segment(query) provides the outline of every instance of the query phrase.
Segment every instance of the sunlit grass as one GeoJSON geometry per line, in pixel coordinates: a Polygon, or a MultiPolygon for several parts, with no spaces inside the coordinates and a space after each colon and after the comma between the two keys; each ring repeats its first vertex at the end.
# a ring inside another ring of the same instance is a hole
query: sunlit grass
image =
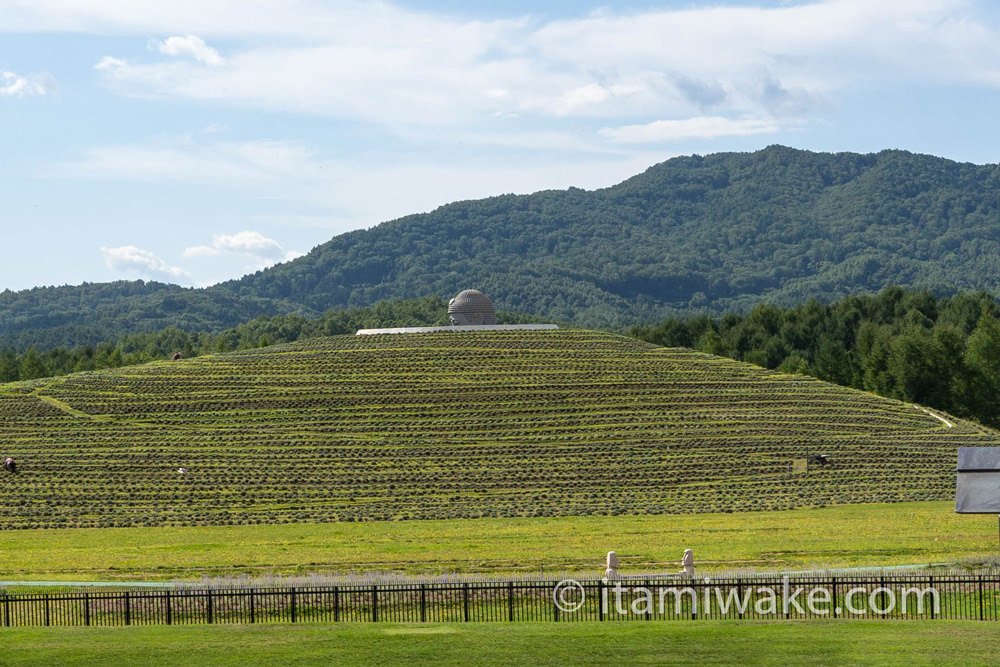
{"type": "Polygon", "coordinates": [[[913,503],[848,506],[778,512],[727,513],[672,516],[579,517],[200,527],[34,530],[0,532],[0,553],[4,553],[4,576],[9,579],[196,579],[201,577],[279,574],[396,572],[414,574],[471,573],[502,574],[558,572],[602,572],[605,553],[614,549],[621,557],[624,571],[661,572],[677,569],[685,548],[693,548],[698,567],[707,572],[894,565],[946,562],[994,554],[998,546],[996,519],[984,516],[957,515],[951,502],[913,503]]]}
{"type": "Polygon", "coordinates": [[[128,664],[157,665],[402,665],[407,664],[464,665],[827,665],[838,664],[887,666],[993,664],[1000,649],[1000,636],[993,623],[946,621],[787,621],[773,622],[673,621],[666,622],[403,625],[390,624],[189,626],[89,628],[5,628],[2,661],[5,665],[57,665],[128,664]]]}

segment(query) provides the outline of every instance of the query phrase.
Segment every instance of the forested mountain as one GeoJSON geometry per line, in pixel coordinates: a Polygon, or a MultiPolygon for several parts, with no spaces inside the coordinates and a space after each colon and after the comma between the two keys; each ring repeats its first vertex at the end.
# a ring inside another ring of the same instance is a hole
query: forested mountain
{"type": "Polygon", "coordinates": [[[240,324],[263,314],[308,312],[297,305],[248,295],[236,296],[225,290],[183,288],[179,286],[141,280],[106,283],[87,283],[77,286],[42,287],[16,292],[8,290],[0,293],[0,346],[24,350],[31,346],[41,349],[90,345],[117,339],[126,334],[159,331],[167,327],[176,327],[186,331],[215,332],[240,324]]]}
{"type": "Polygon", "coordinates": [[[824,300],[898,284],[948,294],[958,289],[993,289],[1000,281],[1000,167],[978,166],[897,151],[874,155],[809,153],[778,146],[755,153],[672,159],[614,187],[591,192],[573,189],[454,203],[425,215],[415,215],[335,238],[299,260],[222,286],[237,293],[282,298],[319,309],[335,305],[362,305],[379,299],[453,293],[470,284],[485,291],[502,307],[574,321],[589,326],[618,326],[698,307],[720,312],[766,302],[793,305],[812,297],[824,300]]]}
{"type": "Polygon", "coordinates": [[[962,289],[995,291],[1000,279],[1000,166],[978,166],[895,150],[866,155],[814,153],[775,146],[756,152],[673,158],[613,187],[594,191],[575,189],[452,203],[426,214],[414,215],[336,237],[299,259],[210,288],[189,289],[144,282],[52,288],[0,294],[0,345],[71,345],[116,339],[126,333],[176,326],[189,330],[218,331],[263,314],[296,313],[315,317],[332,308],[369,306],[380,300],[431,296],[446,299],[469,286],[485,291],[499,308],[597,327],[621,328],[689,312],[745,311],[759,302],[794,305],[813,297],[823,302],[896,284],[947,295],[962,289]]]}

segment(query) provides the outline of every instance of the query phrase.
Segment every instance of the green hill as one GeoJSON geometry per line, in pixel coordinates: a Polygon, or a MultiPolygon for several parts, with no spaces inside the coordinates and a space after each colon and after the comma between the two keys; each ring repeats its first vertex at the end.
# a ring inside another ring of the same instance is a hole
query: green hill
{"type": "Polygon", "coordinates": [[[776,146],[752,153],[731,153],[673,158],[615,186],[591,192],[575,189],[461,202],[335,238],[296,261],[218,287],[240,293],[286,299],[314,308],[364,304],[379,299],[452,294],[470,285],[487,292],[500,308],[602,327],[650,321],[691,308],[720,312],[766,302],[792,306],[812,297],[825,300],[897,285],[951,294],[960,289],[995,289],[1000,280],[1000,166],[963,164],[935,157],[891,150],[869,155],[815,153],[776,146]]]}
{"type": "Polygon", "coordinates": [[[963,445],[1000,445],[999,434],[910,405],[803,377],[777,374],[751,365],[677,348],[666,349],[611,334],[561,330],[328,337],[268,348],[2,386],[0,396],[1,456],[14,456],[21,472],[0,476],[1,528],[341,521],[499,516],[679,513],[791,508],[830,504],[943,499],[953,494],[956,447],[963,445]],[[826,454],[830,463],[799,471],[802,458],[826,454]]]}
{"type": "Polygon", "coordinates": [[[793,306],[812,297],[825,301],[895,285],[949,295],[959,290],[987,290],[995,295],[1000,275],[1000,165],[960,164],[941,158],[892,150],[875,154],[815,153],[776,146],[760,151],[674,158],[608,189],[552,191],[452,203],[426,214],[410,216],[332,238],[299,259],[204,290],[138,282],[43,288],[0,294],[0,344],[43,347],[115,340],[127,332],[158,330],[171,325],[190,331],[216,332],[262,314],[297,313],[314,317],[329,309],[368,306],[380,300],[451,296],[470,286],[487,292],[499,309],[594,327],[623,327],[695,310],[719,313],[764,302],[793,306]]]}

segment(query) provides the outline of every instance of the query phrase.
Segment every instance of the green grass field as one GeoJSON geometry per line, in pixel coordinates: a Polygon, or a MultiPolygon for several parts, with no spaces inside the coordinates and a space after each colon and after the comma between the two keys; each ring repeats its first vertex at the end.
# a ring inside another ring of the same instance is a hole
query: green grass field
{"type": "Polygon", "coordinates": [[[643,623],[408,625],[271,625],[101,628],[61,628],[3,629],[0,662],[5,665],[182,665],[388,665],[411,664],[483,665],[737,665],[827,665],[836,664],[894,666],[933,665],[993,665],[1000,650],[1000,633],[992,623],[944,621],[908,622],[821,621],[801,622],[677,622],[643,623]]]}
{"type": "Polygon", "coordinates": [[[0,455],[15,457],[22,471],[0,483],[0,529],[194,525],[238,525],[428,519],[685,514],[727,510],[740,512],[847,504],[945,499],[952,496],[957,446],[1000,445],[1000,434],[951,418],[946,421],[915,406],[799,376],[781,375],[750,365],[680,349],[664,349],[619,336],[589,331],[508,331],[319,338],[283,346],[5,385],[0,390],[0,455]],[[804,469],[803,460],[814,453],[828,454],[831,464],[804,469]]]}
{"type": "Polygon", "coordinates": [[[716,572],[737,569],[760,570],[893,565],[945,562],[996,554],[998,547],[996,518],[988,516],[956,515],[950,502],[924,502],[767,512],[668,516],[576,517],[281,525],[0,531],[0,550],[4,555],[3,577],[10,579],[167,579],[274,574],[397,572],[413,574],[467,573],[510,574],[521,572],[602,572],[605,552],[616,549],[626,572],[675,570],[685,548],[693,548],[700,569],[716,572]]]}

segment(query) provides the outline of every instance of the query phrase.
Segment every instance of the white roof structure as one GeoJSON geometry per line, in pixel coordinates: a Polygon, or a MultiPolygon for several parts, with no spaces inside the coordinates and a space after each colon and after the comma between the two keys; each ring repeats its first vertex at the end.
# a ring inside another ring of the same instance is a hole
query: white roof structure
{"type": "Polygon", "coordinates": [[[369,335],[440,332],[474,332],[497,331],[528,330],[555,330],[559,328],[557,324],[514,324],[510,325],[468,325],[429,327],[410,327],[375,329],[362,329],[357,331],[355,335],[369,335]]]}

